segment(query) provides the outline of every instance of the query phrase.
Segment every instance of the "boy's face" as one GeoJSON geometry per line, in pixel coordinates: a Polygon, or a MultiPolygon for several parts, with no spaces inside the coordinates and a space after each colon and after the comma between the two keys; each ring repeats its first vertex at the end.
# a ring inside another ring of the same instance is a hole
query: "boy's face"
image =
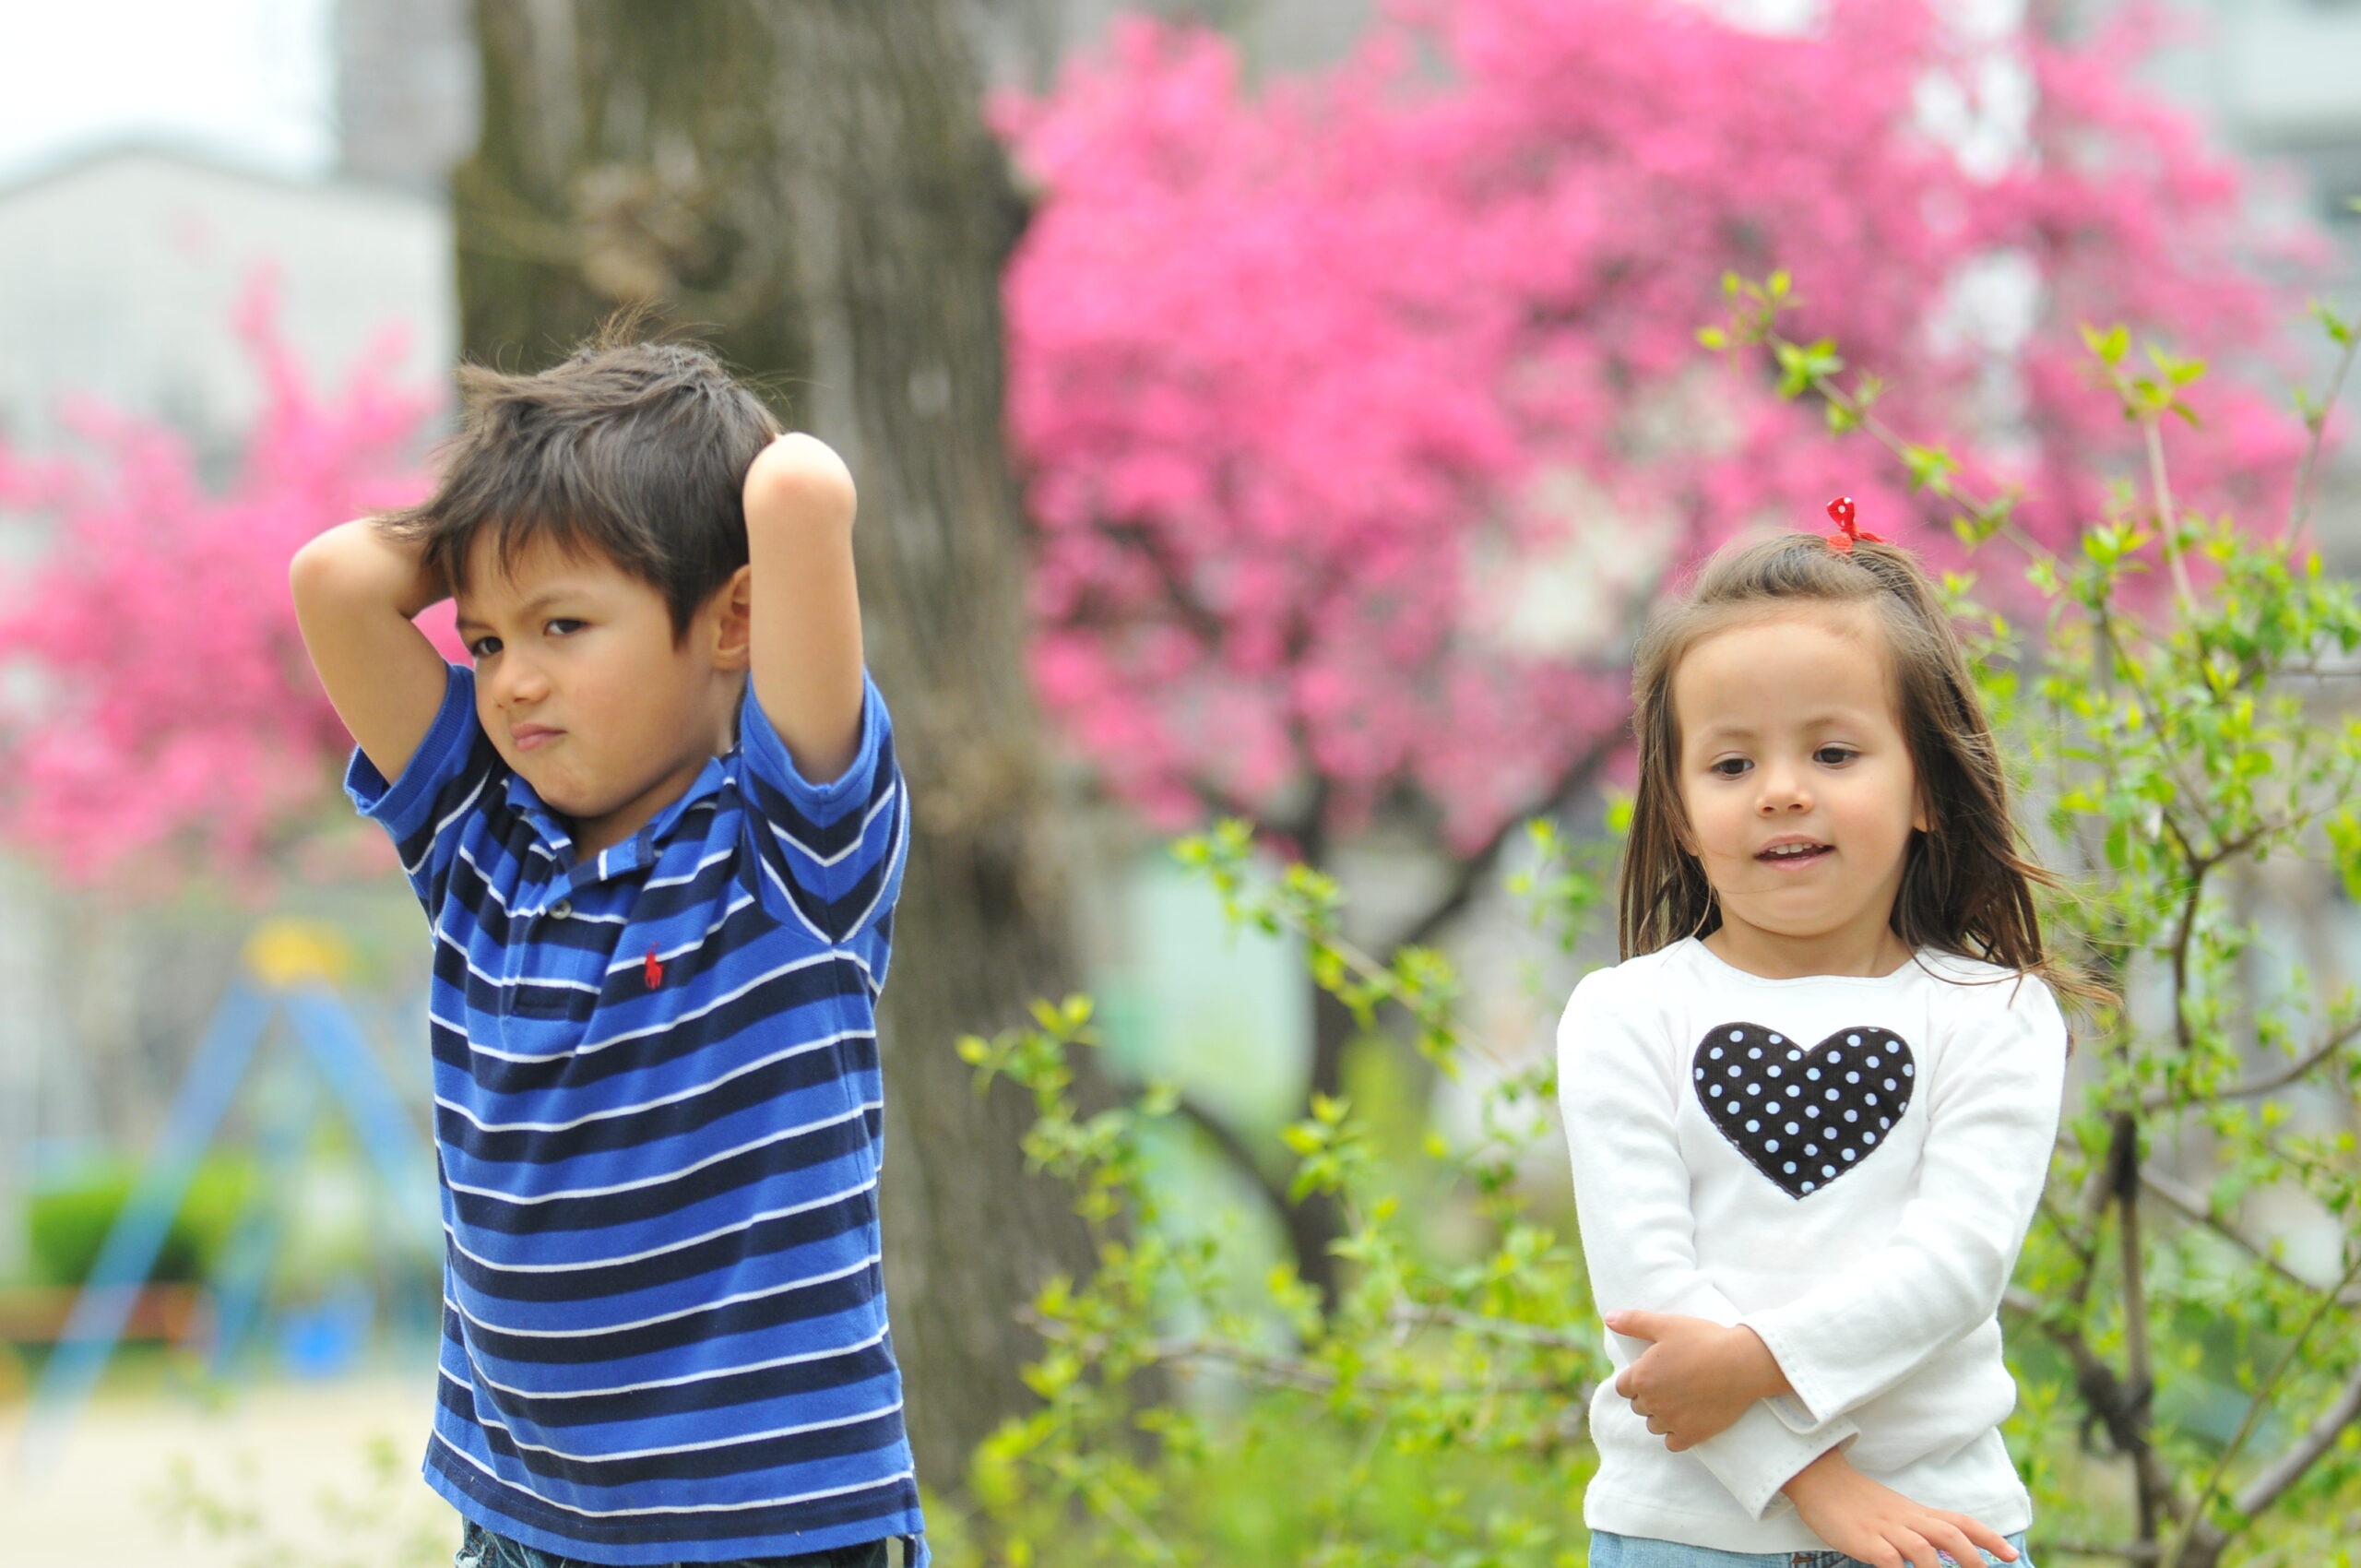
{"type": "Polygon", "coordinates": [[[457,598],[458,630],[475,661],[477,716],[498,752],[551,808],[572,822],[577,856],[585,858],[630,836],[686,790],[708,759],[730,747],[748,657],[745,573],[710,597],[677,643],[663,594],[594,551],[576,556],[537,539],[504,570],[490,537],[478,537],[470,550],[467,591],[457,598]]]}

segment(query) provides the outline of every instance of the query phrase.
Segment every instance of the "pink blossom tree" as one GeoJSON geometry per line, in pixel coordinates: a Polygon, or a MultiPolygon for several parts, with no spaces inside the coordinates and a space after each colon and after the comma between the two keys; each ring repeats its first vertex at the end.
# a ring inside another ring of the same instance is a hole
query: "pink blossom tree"
{"type": "Polygon", "coordinates": [[[273,326],[274,291],[265,277],[249,289],[237,321],[265,386],[264,405],[233,478],[216,494],[200,484],[185,444],[165,427],[83,403],[67,410],[82,455],[35,460],[0,448],[0,509],[48,535],[35,565],[0,594],[0,835],[70,879],[164,885],[200,871],[261,888],[275,871],[383,865],[376,835],[315,835],[306,829],[344,821],[337,774],[350,742],[304,659],[286,586],[287,562],[300,543],[328,527],[421,493],[418,436],[434,400],[390,381],[399,339],[384,337],[334,398],[315,394],[273,326]]]}
{"type": "MultiPolygon", "coordinates": [[[[1678,0],[1419,0],[1390,8],[1352,59],[1322,76],[1247,90],[1233,49],[1217,35],[1133,21],[1043,99],[1008,104],[1003,122],[1041,196],[1009,279],[1013,422],[1039,529],[1035,665],[1043,697],[1115,792],[1170,826],[1211,810],[1253,817],[1284,850],[1321,867],[1372,828],[1424,844],[1440,871],[1433,897],[1394,930],[1353,933],[1375,952],[1431,937],[1470,897],[1521,821],[1577,804],[1622,745],[1630,636],[1663,576],[1742,529],[1819,526],[1830,496],[1854,494],[1866,526],[1954,564],[1938,462],[1881,470],[1764,381],[1701,351],[1697,330],[1722,313],[1724,277],[1784,275],[1798,306],[1786,330],[1882,373],[1893,424],[1945,439],[1983,490],[2022,490],[2015,522],[2054,541],[2107,505],[2094,474],[2138,452],[2111,396],[2079,374],[2081,322],[2124,322],[2189,354],[2253,365],[2290,309],[2270,269],[2306,259],[2301,236],[2260,241],[2244,224],[2242,176],[2137,79],[2155,30],[2137,14],[2088,39],[1964,36],[1911,0],[1833,0],[1808,32],[1755,32],[1678,0]]],[[[2215,374],[2192,396],[2204,427],[2185,443],[2189,504],[2270,499],[2305,433],[2238,374],[2215,374]]],[[[1335,1095],[1351,1020],[1331,1002],[1320,1009],[1307,1090],[1335,1095]]],[[[1307,1275],[1326,1283],[1335,1218],[1292,1206],[1273,1188],[1307,1275]]],[[[1249,1164],[1239,1136],[1200,1109],[1197,1120],[1249,1164]]]]}

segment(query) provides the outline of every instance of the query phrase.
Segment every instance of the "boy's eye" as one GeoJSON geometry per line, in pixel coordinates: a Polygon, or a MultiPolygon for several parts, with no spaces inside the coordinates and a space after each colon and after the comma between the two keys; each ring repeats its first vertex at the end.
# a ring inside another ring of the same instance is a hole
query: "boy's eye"
{"type": "Polygon", "coordinates": [[[546,623],[544,626],[545,633],[561,637],[569,635],[574,631],[580,629],[584,623],[577,619],[566,618],[556,618],[546,623]]]}
{"type": "Polygon", "coordinates": [[[501,646],[499,638],[492,636],[482,636],[467,643],[467,649],[471,656],[480,660],[498,652],[501,646]]]}

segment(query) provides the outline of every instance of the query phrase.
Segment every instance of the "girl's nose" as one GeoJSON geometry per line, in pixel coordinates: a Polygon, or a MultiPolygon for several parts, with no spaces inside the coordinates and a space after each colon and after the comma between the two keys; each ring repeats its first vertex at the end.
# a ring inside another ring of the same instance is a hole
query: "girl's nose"
{"type": "Polygon", "coordinates": [[[1808,788],[1799,771],[1782,767],[1763,766],[1760,772],[1762,785],[1758,799],[1758,811],[1766,815],[1809,809],[1811,802],[1808,788]]]}

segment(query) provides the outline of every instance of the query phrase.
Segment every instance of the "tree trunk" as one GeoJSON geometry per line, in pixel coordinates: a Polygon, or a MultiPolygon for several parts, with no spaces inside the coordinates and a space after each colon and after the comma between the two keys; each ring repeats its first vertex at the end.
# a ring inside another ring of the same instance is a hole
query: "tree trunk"
{"type": "Polygon", "coordinates": [[[861,490],[857,547],[869,659],[892,705],[916,826],[882,1022],[887,1083],[886,1266],[912,1440],[929,1486],[958,1489],[977,1441],[1033,1402],[1016,1374],[1038,1346],[1015,1315],[1051,1270],[1086,1273],[1093,1255],[1063,1190],[1024,1170],[1018,1142],[1030,1104],[1004,1083],[979,1099],[954,1040],[1019,1022],[1030,999],[1070,990],[1076,973],[1037,718],[1023,671],[1023,529],[1004,449],[999,271],[1023,218],[1000,152],[980,124],[976,67],[951,0],[477,0],[484,73],[482,139],[455,175],[463,346],[469,356],[518,368],[552,362],[619,305],[646,302],[707,339],[801,427],[843,452],[861,490]]]}

